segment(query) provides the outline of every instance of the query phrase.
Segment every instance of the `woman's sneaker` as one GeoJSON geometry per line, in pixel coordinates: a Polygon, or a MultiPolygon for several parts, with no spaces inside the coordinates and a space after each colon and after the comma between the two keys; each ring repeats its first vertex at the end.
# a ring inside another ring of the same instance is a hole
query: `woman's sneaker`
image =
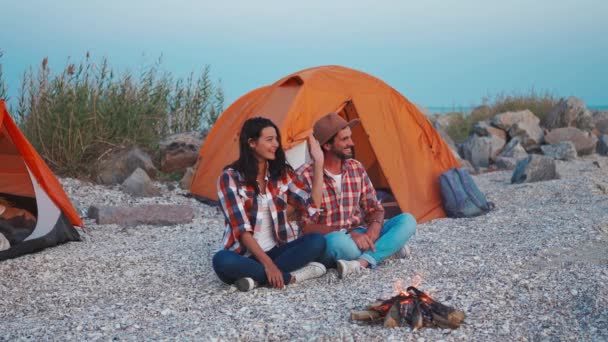
{"type": "Polygon", "coordinates": [[[346,261],[348,260],[338,260],[337,262],[337,266],[338,274],[339,278],[343,278],[350,274],[359,272],[362,268],[361,263],[360,264],[358,260],[346,261]]]}
{"type": "Polygon", "coordinates": [[[318,262],[310,262],[305,266],[295,271],[291,272],[291,276],[295,277],[295,282],[299,283],[303,281],[320,277],[326,273],[326,267],[322,264],[318,262]]]}
{"type": "Polygon", "coordinates": [[[246,292],[251,290],[257,287],[257,283],[251,278],[247,277],[239,279],[235,283],[237,289],[243,292],[246,292]]]}

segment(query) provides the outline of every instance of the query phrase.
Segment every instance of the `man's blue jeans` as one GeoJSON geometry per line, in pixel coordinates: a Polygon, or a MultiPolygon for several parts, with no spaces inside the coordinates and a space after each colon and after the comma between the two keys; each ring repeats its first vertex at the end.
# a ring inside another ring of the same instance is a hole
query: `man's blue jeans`
{"type": "MultiPolygon", "coordinates": [[[[367,261],[372,268],[399,250],[415,234],[416,228],[416,221],[412,215],[408,213],[402,213],[385,222],[381,231],[380,236],[375,242],[375,253],[371,250],[363,251],[358,248],[350,235],[343,232],[333,232],[325,235],[326,243],[325,253],[319,260],[327,267],[336,267],[336,260],[353,260],[362,259],[367,261]]],[[[365,233],[365,228],[358,228],[353,231],[360,233],[365,233]]]]}
{"type": "MultiPolygon", "coordinates": [[[[291,280],[291,276],[290,272],[294,271],[319,258],[324,251],[326,243],[324,237],[320,234],[315,234],[306,235],[288,243],[280,246],[276,246],[266,253],[273,261],[278,268],[282,271],[284,284],[289,284],[291,280]]],[[[264,267],[261,263],[252,256],[246,257],[229,250],[221,250],[214,255],[212,262],[214,271],[222,281],[228,284],[232,284],[237,280],[245,277],[249,277],[255,280],[260,285],[267,284],[268,282],[264,267]]]]}

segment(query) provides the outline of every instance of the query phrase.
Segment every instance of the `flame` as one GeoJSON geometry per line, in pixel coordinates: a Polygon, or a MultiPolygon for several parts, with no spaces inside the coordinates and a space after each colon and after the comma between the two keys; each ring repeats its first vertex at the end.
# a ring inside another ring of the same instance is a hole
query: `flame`
{"type": "Polygon", "coordinates": [[[401,280],[397,280],[393,285],[393,287],[396,293],[399,294],[404,293],[406,292],[404,287],[403,285],[403,281],[401,280]]]}
{"type": "Polygon", "coordinates": [[[415,274],[412,279],[411,284],[411,286],[415,287],[419,287],[422,283],[422,275],[420,274],[415,274]]]}

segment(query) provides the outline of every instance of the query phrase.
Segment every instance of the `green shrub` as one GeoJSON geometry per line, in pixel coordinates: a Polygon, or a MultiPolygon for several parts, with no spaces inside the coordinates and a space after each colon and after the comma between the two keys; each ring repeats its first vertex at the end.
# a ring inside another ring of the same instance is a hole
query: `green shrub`
{"type": "Polygon", "coordinates": [[[38,70],[25,72],[18,96],[16,114],[21,129],[33,145],[57,173],[70,176],[89,175],[95,162],[110,149],[137,145],[149,150],[157,148],[158,141],[168,134],[209,128],[223,110],[223,90],[210,80],[210,69],[207,65],[199,75],[192,73],[185,79],[175,79],[167,72],[162,72],[160,58],[155,64],[145,67],[143,72],[137,77],[128,72],[117,73],[111,68],[106,58],[96,65],[87,53],[85,60],[77,64],[68,64],[60,74],[51,73],[46,57],[38,70]]]}

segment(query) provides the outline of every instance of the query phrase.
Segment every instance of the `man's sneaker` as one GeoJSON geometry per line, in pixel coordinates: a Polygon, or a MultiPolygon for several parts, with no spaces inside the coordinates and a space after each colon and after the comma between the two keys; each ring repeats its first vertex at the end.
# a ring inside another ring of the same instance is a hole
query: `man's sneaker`
{"type": "Polygon", "coordinates": [[[409,245],[405,244],[407,245],[402,246],[400,250],[397,253],[397,254],[400,258],[405,259],[405,258],[409,259],[411,255],[411,251],[409,245]]]}
{"type": "Polygon", "coordinates": [[[320,277],[326,273],[326,267],[322,264],[318,262],[310,262],[305,266],[291,273],[291,275],[295,277],[295,281],[298,283],[307,280],[320,277]]]}
{"type": "Polygon", "coordinates": [[[257,287],[257,284],[252,278],[246,277],[238,280],[237,280],[235,284],[238,290],[245,292],[249,291],[257,287]]]}
{"type": "Polygon", "coordinates": [[[337,263],[338,274],[339,278],[343,278],[350,274],[359,272],[362,268],[362,267],[358,260],[346,261],[348,260],[338,260],[337,263]]]}

